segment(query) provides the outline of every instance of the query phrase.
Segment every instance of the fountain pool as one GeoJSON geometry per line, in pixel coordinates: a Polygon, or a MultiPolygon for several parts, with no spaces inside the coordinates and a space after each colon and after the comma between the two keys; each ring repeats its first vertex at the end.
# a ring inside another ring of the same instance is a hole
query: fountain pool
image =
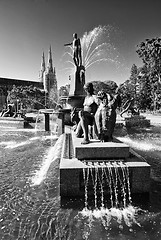
{"type": "Polygon", "coordinates": [[[161,192],[161,174],[161,166],[160,161],[161,149],[160,145],[161,131],[159,127],[155,126],[140,131],[126,132],[118,135],[122,141],[127,142],[137,151],[146,158],[152,169],[150,198],[148,202],[140,198],[135,199],[132,195],[131,204],[121,208],[111,207],[107,208],[102,206],[91,209],[86,209],[84,198],[77,201],[73,199],[68,199],[68,204],[63,206],[60,204],[59,187],[59,167],[61,142],[62,138],[57,141],[57,136],[43,131],[31,129],[22,129],[22,130],[6,128],[1,129],[0,136],[0,163],[1,167],[0,176],[0,192],[1,196],[0,203],[0,239],[8,239],[13,240],[20,239],[42,239],[46,240],[51,239],[92,239],[122,239],[126,240],[133,239],[154,239],[158,240],[161,239],[161,192]]]}

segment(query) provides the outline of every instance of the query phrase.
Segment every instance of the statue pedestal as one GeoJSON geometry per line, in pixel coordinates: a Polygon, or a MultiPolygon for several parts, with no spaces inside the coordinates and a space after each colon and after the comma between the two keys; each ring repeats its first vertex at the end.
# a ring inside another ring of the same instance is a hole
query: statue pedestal
{"type": "Polygon", "coordinates": [[[70,114],[72,109],[75,108],[79,108],[79,109],[83,108],[83,105],[85,96],[85,92],[83,86],[84,88],[85,80],[85,70],[84,66],[79,66],[81,67],[77,67],[75,73],[71,76],[70,89],[69,96],[67,97],[66,106],[63,110],[65,115],[65,124],[70,125],[72,124],[70,114]]]}
{"type": "Polygon", "coordinates": [[[85,83],[85,70],[84,66],[79,66],[81,67],[77,67],[75,72],[73,76],[71,76],[70,90],[69,94],[68,101],[69,106],[71,109],[75,107],[79,108],[83,108],[83,104],[85,96],[84,88],[83,87],[85,83]]]}

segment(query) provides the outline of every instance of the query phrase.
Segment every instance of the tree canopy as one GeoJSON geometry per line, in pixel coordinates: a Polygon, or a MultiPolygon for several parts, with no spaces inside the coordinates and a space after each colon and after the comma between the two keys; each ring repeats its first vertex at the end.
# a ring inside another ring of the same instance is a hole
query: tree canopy
{"type": "Polygon", "coordinates": [[[155,37],[157,38],[147,39],[146,38],[145,42],[141,42],[141,43],[137,45],[137,49],[136,51],[143,62],[148,68],[152,77],[156,77],[159,82],[161,82],[161,37],[155,37]]]}

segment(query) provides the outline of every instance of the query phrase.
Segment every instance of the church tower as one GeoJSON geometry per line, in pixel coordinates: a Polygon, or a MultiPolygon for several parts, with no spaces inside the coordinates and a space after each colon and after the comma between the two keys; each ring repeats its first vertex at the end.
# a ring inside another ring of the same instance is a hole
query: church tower
{"type": "Polygon", "coordinates": [[[52,55],[51,46],[50,46],[48,54],[48,58],[47,69],[45,67],[45,63],[44,52],[42,57],[41,72],[40,77],[43,77],[40,79],[43,79],[43,83],[45,92],[49,94],[51,91],[51,89],[53,93],[54,91],[57,96],[57,83],[55,67],[54,68],[53,70],[53,66],[52,55]]]}

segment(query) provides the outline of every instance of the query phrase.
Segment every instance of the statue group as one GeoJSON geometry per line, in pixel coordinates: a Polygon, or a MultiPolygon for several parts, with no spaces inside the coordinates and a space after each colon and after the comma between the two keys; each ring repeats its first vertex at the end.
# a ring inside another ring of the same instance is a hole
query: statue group
{"type": "Polygon", "coordinates": [[[121,99],[119,94],[115,88],[111,93],[107,93],[103,90],[99,91],[97,95],[94,94],[94,90],[93,85],[92,83],[88,83],[84,85],[84,88],[87,95],[86,95],[83,106],[83,109],[78,112],[77,112],[75,108],[71,113],[71,120],[76,124],[75,128],[76,134],[76,136],[80,138],[83,137],[83,139],[82,144],[86,144],[90,143],[90,138],[95,138],[100,140],[104,142],[108,142],[113,140],[113,134],[115,126],[116,120],[116,111],[117,107],[120,107],[121,103],[121,99]]]}
{"type": "Polygon", "coordinates": [[[82,110],[77,111],[75,107],[71,113],[71,121],[77,125],[75,125],[76,137],[83,137],[82,144],[87,144],[90,142],[90,138],[96,137],[96,138],[106,142],[113,140],[113,134],[116,121],[116,108],[120,106],[121,102],[120,96],[118,93],[117,88],[113,89],[110,93],[107,93],[102,90],[96,95],[94,93],[93,83],[89,83],[85,84],[85,69],[82,63],[81,42],[76,33],[73,33],[73,42],[63,45],[66,46],[72,46],[73,52],[73,60],[76,68],[75,79],[75,92],[77,95],[77,90],[79,90],[78,85],[79,81],[83,90],[86,94],[84,101],[82,110]]]}

